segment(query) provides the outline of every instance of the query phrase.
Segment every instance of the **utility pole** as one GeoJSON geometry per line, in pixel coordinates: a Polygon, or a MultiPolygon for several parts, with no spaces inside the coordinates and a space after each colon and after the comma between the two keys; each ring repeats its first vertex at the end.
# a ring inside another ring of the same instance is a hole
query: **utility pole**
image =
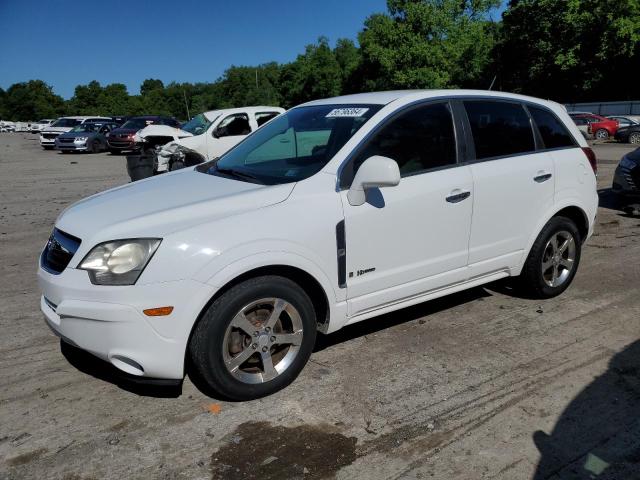
{"type": "Polygon", "coordinates": [[[189,121],[191,119],[189,109],[185,91],[183,87],[183,95],[186,109],[187,113],[187,121],[189,121]]]}

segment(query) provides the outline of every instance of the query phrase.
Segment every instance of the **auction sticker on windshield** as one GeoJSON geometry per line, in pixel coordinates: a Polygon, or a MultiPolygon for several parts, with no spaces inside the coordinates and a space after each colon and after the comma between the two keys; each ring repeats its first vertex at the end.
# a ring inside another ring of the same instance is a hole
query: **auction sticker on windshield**
{"type": "Polygon", "coordinates": [[[326,115],[326,118],[343,117],[359,117],[365,114],[370,108],[337,108],[334,109],[326,115]]]}

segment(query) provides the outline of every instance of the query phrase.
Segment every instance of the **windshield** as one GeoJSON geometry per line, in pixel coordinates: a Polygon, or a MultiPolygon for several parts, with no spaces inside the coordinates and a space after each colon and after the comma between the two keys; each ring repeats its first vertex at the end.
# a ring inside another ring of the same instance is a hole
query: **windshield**
{"type": "Polygon", "coordinates": [[[266,184],[277,184],[295,182],[309,177],[320,171],[365,122],[369,120],[383,105],[320,105],[295,108],[276,118],[259,129],[223,156],[207,173],[266,184]]]}
{"type": "Polygon", "coordinates": [[[80,124],[81,122],[80,120],[67,118],[61,118],[54,122],[51,126],[54,127],[72,127],[80,124]]]}
{"type": "Polygon", "coordinates": [[[79,125],[78,125],[71,129],[71,132],[92,132],[97,131],[99,127],[100,129],[101,124],[91,123],[87,123],[79,125]]]}
{"type": "Polygon", "coordinates": [[[135,118],[129,120],[123,124],[120,128],[125,129],[139,130],[155,122],[153,119],[135,118]]]}
{"type": "Polygon", "coordinates": [[[183,125],[182,125],[181,129],[187,132],[191,133],[195,136],[199,135],[205,132],[211,124],[215,118],[210,121],[202,114],[198,114],[189,121],[183,125]]]}

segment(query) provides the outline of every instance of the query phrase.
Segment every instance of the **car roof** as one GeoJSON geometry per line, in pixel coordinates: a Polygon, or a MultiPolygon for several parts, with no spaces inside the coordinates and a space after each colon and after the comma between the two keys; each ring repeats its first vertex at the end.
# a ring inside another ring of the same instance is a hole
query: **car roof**
{"type": "Polygon", "coordinates": [[[280,107],[270,106],[250,106],[248,107],[243,107],[223,109],[213,110],[204,112],[205,116],[211,118],[218,115],[223,115],[237,113],[247,112],[252,113],[261,112],[265,110],[271,111],[284,112],[284,109],[280,107]]]}
{"type": "Polygon", "coordinates": [[[65,116],[57,118],[60,119],[64,119],[85,120],[91,118],[106,119],[110,119],[110,117],[98,116],[65,116]]]}
{"type": "Polygon", "coordinates": [[[513,93],[485,90],[451,89],[434,89],[432,90],[397,90],[354,94],[311,101],[303,104],[305,106],[340,104],[369,104],[386,105],[401,99],[407,99],[418,100],[443,97],[486,97],[528,101],[535,103],[552,103],[558,105],[554,102],[538,98],[513,93]]]}

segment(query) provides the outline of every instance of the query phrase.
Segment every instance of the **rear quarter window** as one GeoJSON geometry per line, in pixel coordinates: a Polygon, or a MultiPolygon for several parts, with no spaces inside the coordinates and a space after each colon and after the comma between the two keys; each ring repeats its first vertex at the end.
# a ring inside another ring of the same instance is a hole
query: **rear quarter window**
{"type": "Polygon", "coordinates": [[[545,148],[560,148],[576,146],[576,142],[564,125],[554,114],[544,109],[528,105],[528,109],[536,125],[544,143],[545,148]]]}
{"type": "Polygon", "coordinates": [[[501,101],[474,101],[464,101],[464,105],[470,123],[477,159],[483,159],[506,156],[535,151],[535,142],[529,117],[521,104],[501,101]]]}

